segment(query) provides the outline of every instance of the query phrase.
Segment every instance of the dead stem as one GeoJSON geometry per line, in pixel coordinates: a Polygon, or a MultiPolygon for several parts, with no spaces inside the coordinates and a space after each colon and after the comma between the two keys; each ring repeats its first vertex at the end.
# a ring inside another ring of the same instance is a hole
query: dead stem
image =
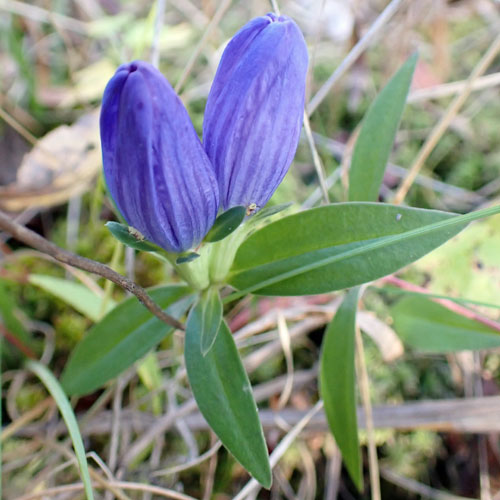
{"type": "Polygon", "coordinates": [[[374,430],[373,415],[370,397],[369,386],[369,379],[365,359],[363,342],[359,328],[360,327],[356,327],[356,332],[355,336],[356,344],[356,357],[358,372],[358,382],[363,405],[365,412],[365,421],[368,445],[369,467],[370,476],[371,496],[372,500],[381,500],[380,482],[376,443],[374,430]]]}
{"type": "Polygon", "coordinates": [[[111,281],[136,296],[141,303],[154,315],[167,324],[181,330],[184,330],[184,325],[171,316],[165,313],[149,296],[145,290],[134,282],[116,272],[109,267],[101,263],[85,258],[63,249],[54,244],[33,231],[19,224],[13,220],[4,212],[0,210],[0,228],[8,232],[15,238],[21,242],[51,256],[62,263],[67,264],[103,277],[111,281]]]}

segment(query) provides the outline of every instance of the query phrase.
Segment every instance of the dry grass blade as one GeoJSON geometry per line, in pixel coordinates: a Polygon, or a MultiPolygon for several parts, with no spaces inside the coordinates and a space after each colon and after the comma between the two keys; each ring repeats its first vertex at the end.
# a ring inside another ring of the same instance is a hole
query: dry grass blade
{"type": "Polygon", "coordinates": [[[306,136],[312,155],[313,159],[313,163],[318,177],[323,198],[324,201],[327,205],[329,202],[329,198],[328,189],[325,177],[324,167],[323,166],[315,144],[313,135],[311,130],[309,118],[306,112],[304,112],[304,129],[306,136]]]}
{"type": "Polygon", "coordinates": [[[10,424],[4,427],[0,435],[0,441],[4,441],[6,440],[32,421],[36,419],[42,414],[49,408],[55,404],[52,398],[48,398],[43,400],[35,406],[30,410],[22,415],[17,419],[10,424]]]}
{"type": "Polygon", "coordinates": [[[157,0],[156,5],[156,13],[153,38],[151,50],[151,64],[157,68],[159,67],[160,55],[159,42],[161,30],[163,26],[163,21],[166,4],[166,0],[157,0]]]}
{"type": "Polygon", "coordinates": [[[84,35],[88,35],[89,31],[87,23],[81,21],[64,15],[60,14],[23,2],[15,0],[0,0],[0,10],[2,10],[25,17],[34,21],[50,24],[55,24],[60,28],[84,35]]]}
{"type": "Polygon", "coordinates": [[[375,439],[373,417],[369,386],[369,379],[365,359],[363,342],[359,328],[356,326],[355,340],[356,346],[356,357],[358,373],[358,382],[364,409],[365,417],[365,424],[367,433],[368,447],[371,496],[372,500],[381,500],[380,480],[379,475],[379,469],[376,444],[375,439]]]}
{"type": "Polygon", "coordinates": [[[351,67],[362,53],[366,50],[375,37],[398,10],[404,0],[392,0],[382,13],[378,17],[367,32],[356,44],[342,62],[318,91],[312,98],[306,108],[309,116],[315,111],[337,82],[351,67]]]}
{"type": "Polygon", "coordinates": [[[280,10],[278,5],[277,0],[270,0],[271,5],[274,12],[279,16],[280,14],[280,10]]]}
{"type": "Polygon", "coordinates": [[[14,118],[8,113],[0,107],[0,117],[10,126],[15,130],[30,143],[33,145],[37,145],[38,139],[14,118]]]}
{"type": "Polygon", "coordinates": [[[473,500],[471,498],[458,496],[437,490],[410,478],[405,477],[395,472],[388,468],[383,468],[381,471],[382,477],[388,481],[398,486],[403,489],[422,496],[431,500],[473,500]]]}
{"type": "Polygon", "coordinates": [[[469,96],[473,89],[473,84],[488,68],[500,50],[500,35],[498,35],[492,43],[486,52],[474,68],[466,82],[466,84],[461,93],[456,96],[447,109],[445,113],[430,133],[411,166],[406,176],[400,186],[393,200],[395,204],[399,204],[403,201],[421,169],[431,153],[469,96]]]}
{"type": "Polygon", "coordinates": [[[287,376],[285,385],[278,401],[278,408],[280,409],[284,407],[288,401],[293,389],[293,378],[294,374],[293,357],[291,347],[290,334],[283,314],[279,311],[278,316],[278,331],[279,337],[283,350],[286,362],[287,376]]]}
{"type": "MultiPolygon", "coordinates": [[[[121,481],[106,481],[102,480],[92,484],[95,489],[118,488],[146,493],[151,493],[166,498],[177,500],[197,500],[192,497],[172,490],[156,486],[138,483],[121,481]]],[[[83,490],[83,484],[79,483],[72,484],[51,488],[19,497],[15,500],[34,500],[45,497],[50,497],[68,493],[79,492],[83,490]]]]}
{"type": "Polygon", "coordinates": [[[205,45],[214,28],[219,24],[224,14],[231,4],[231,0],[222,0],[218,7],[218,8],[210,22],[206,28],[204,33],[195,49],[194,50],[183,71],[175,87],[175,91],[179,93],[191,71],[198,57],[205,45]]]}
{"type": "MultiPolygon", "coordinates": [[[[293,442],[307,425],[310,420],[323,408],[323,401],[321,400],[316,403],[288,433],[284,437],[270,455],[271,468],[275,466],[293,442]]],[[[242,500],[254,493],[254,492],[262,487],[259,484],[255,479],[251,479],[239,493],[235,496],[233,500],[242,500]]]]}
{"type": "MultiPolygon", "coordinates": [[[[373,407],[373,424],[375,429],[389,429],[406,431],[411,430],[426,430],[440,432],[467,433],[482,433],[486,434],[500,432],[500,421],[497,416],[500,412],[500,396],[493,397],[422,401],[388,405],[378,405],[373,407]]],[[[296,425],[304,416],[306,411],[287,408],[277,412],[270,410],[261,410],[259,414],[265,430],[276,429],[276,418],[290,426],[296,425]]],[[[319,412],[306,426],[309,431],[325,432],[329,429],[324,414],[319,412]]],[[[208,429],[207,425],[199,413],[185,417],[186,424],[194,431],[208,429]]],[[[93,429],[89,427],[88,431],[92,430],[99,433],[107,433],[110,427],[109,416],[103,417],[102,421],[93,423],[93,429]]],[[[358,426],[361,430],[366,428],[365,414],[363,407],[357,407],[358,426]]],[[[143,428],[149,426],[152,422],[144,417],[143,428]]]]}
{"type": "MultiPolygon", "coordinates": [[[[407,100],[408,103],[416,103],[428,100],[448,97],[463,92],[467,85],[467,81],[457,81],[426,88],[419,89],[410,93],[407,100]]],[[[471,91],[477,91],[486,89],[500,85],[500,72],[490,74],[477,78],[471,86],[471,91]]]]}
{"type": "Polygon", "coordinates": [[[155,477],[164,476],[175,474],[189,469],[202,463],[213,455],[217,453],[220,448],[222,444],[219,440],[217,443],[204,453],[184,464],[182,464],[158,471],[154,471],[151,475],[151,477],[155,477]]]}

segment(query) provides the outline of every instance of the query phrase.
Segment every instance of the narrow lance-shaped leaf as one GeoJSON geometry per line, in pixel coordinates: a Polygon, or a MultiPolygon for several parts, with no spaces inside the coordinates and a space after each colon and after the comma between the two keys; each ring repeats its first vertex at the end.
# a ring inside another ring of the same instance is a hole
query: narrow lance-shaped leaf
{"type": "Polygon", "coordinates": [[[394,329],[406,344],[421,352],[442,353],[469,350],[489,349],[500,346],[500,332],[494,330],[486,325],[460,315],[433,301],[421,296],[408,296],[398,301],[391,311],[394,322],[394,329]]]}
{"type": "Polygon", "coordinates": [[[270,487],[272,481],[268,453],[251,386],[229,329],[223,320],[211,350],[204,357],[200,349],[202,336],[202,321],[199,309],[195,308],[189,315],[186,327],[185,346],[185,359],[188,378],[196,401],[202,414],[224,445],[253,477],[266,488],[270,487]]]}
{"type": "Polygon", "coordinates": [[[117,222],[111,221],[106,223],[106,226],[115,238],[125,245],[137,250],[149,252],[155,252],[159,250],[158,246],[146,240],[143,235],[133,228],[117,222]]]}
{"type": "Polygon", "coordinates": [[[347,469],[358,490],[361,490],[363,485],[360,448],[359,447],[356,407],[355,376],[355,325],[359,288],[354,288],[349,291],[326,331],[322,342],[320,373],[320,392],[323,400],[326,415],[329,426],[340,450],[347,469]]]}
{"type": "MultiPolygon", "coordinates": [[[[98,321],[101,315],[101,306],[103,298],[98,295],[82,284],[65,279],[52,276],[35,274],[30,274],[28,278],[29,282],[34,285],[39,287],[63,301],[85,316],[93,321],[98,321]]],[[[116,305],[110,297],[107,301],[106,313],[116,305]]]]}
{"type": "MultiPolygon", "coordinates": [[[[16,315],[16,304],[11,295],[8,291],[3,280],[0,280],[0,321],[6,329],[8,333],[14,337],[19,343],[18,347],[23,346],[38,353],[39,347],[33,339],[20,320],[16,315]]],[[[10,348],[10,344],[6,343],[3,353],[9,361],[18,359],[18,351],[10,348]]],[[[3,341],[1,333],[0,334],[0,345],[3,341]]]]}
{"type": "Polygon", "coordinates": [[[417,60],[417,54],[414,54],[405,62],[376,98],[366,113],[354,149],[349,174],[349,201],[377,201],[384,173],[404,108],[417,60]]]}
{"type": "Polygon", "coordinates": [[[356,203],[343,203],[310,209],[278,220],[258,230],[247,238],[238,249],[229,277],[229,283],[239,290],[267,295],[300,295],[321,293],[355,286],[387,275],[411,263],[442,244],[463,229],[468,221],[500,211],[499,206],[462,216],[444,212],[395,206],[385,204],[360,202],[356,203]]]}
{"type": "MultiPolygon", "coordinates": [[[[161,341],[168,334],[174,329],[154,316],[134,297],[130,297],[118,305],[99,322],[93,326],[73,351],[61,377],[61,382],[66,392],[71,395],[80,395],[92,392],[133,364],[161,341]]],[[[169,314],[178,318],[183,315],[193,300],[190,288],[182,286],[166,286],[147,291],[152,299],[169,314]]]]}
{"type": "Polygon", "coordinates": [[[216,242],[223,239],[237,229],[243,220],[246,214],[246,207],[242,206],[235,206],[224,212],[217,217],[214,224],[205,237],[206,242],[216,242]]]}
{"type": "Polygon", "coordinates": [[[45,366],[38,362],[28,361],[26,367],[38,376],[54,399],[65,422],[73,445],[87,500],[92,500],[94,499],[91,481],[84,447],[81,435],[76,418],[69,402],[62,388],[57,380],[54,376],[45,366]]]}

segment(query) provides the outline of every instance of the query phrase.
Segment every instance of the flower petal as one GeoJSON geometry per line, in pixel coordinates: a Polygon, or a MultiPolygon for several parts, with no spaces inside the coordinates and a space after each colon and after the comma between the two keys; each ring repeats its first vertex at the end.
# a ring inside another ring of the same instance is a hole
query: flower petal
{"type": "Polygon", "coordinates": [[[251,21],[236,34],[225,50],[207,101],[203,129],[204,147],[215,169],[222,203],[224,209],[239,205],[263,207],[268,201],[288,170],[296,151],[302,124],[308,56],[304,39],[297,25],[288,17],[269,14],[251,21]]]}
{"type": "Polygon", "coordinates": [[[212,166],[204,151],[184,106],[168,82],[157,69],[145,62],[136,61],[121,66],[106,87],[101,114],[101,135],[104,171],[110,193],[120,211],[129,224],[141,232],[147,239],[172,252],[182,252],[198,244],[212,226],[217,214],[219,202],[217,185],[212,166]]]}

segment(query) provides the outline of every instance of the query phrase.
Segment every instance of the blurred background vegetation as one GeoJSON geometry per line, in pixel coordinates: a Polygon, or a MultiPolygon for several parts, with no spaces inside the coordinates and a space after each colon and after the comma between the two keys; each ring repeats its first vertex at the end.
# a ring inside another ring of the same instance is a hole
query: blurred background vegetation
{"type": "MultiPolygon", "coordinates": [[[[97,119],[103,88],[119,64],[136,58],[150,60],[155,40],[162,73],[176,87],[200,135],[205,101],[221,54],[229,38],[248,20],[273,9],[266,0],[167,0],[160,35],[155,37],[156,1],[83,0],[0,0],[0,206],[58,245],[110,265],[146,286],[175,280],[173,273],[148,255],[125,252],[104,227],[104,222],[115,218],[102,181],[97,119]]],[[[372,100],[395,71],[414,50],[419,51],[419,63],[380,198],[389,201],[429,133],[500,30],[500,4],[492,0],[404,0],[351,67],[336,82],[311,116],[311,126],[329,184],[331,202],[344,201],[346,172],[353,134],[372,100]]],[[[99,288],[107,301],[123,299],[123,291],[62,267],[0,233],[0,332],[4,337],[2,357],[2,425],[19,423],[15,432],[3,437],[3,498],[11,499],[79,481],[66,431],[43,387],[22,368],[24,356],[40,358],[58,375],[71,350],[93,323],[79,308],[37,275],[46,275],[99,288]]],[[[182,374],[182,338],[175,336],[105,389],[74,401],[87,451],[95,452],[89,462],[95,474],[175,490],[201,499],[232,497],[243,487],[249,477],[223,448],[202,461],[197,459],[216,442],[203,425],[182,415],[125,466],[121,459],[156,419],[189,401],[189,387],[182,374]]],[[[243,353],[262,361],[250,372],[252,383],[265,391],[259,405],[265,410],[305,412],[318,398],[315,374],[323,330],[339,293],[316,297],[245,300],[228,312],[232,330],[240,333],[243,353]],[[280,314],[285,318],[292,341],[292,353],[282,349],[277,325],[280,314]],[[293,385],[286,398],[279,397],[293,380],[293,385]],[[269,389],[274,380],[279,389],[269,389]]],[[[480,497],[486,500],[500,489],[500,451],[497,434],[489,434],[482,443],[476,436],[454,430],[452,425],[404,425],[377,430],[376,437],[382,475],[382,498],[396,499],[480,497]],[[489,477],[491,496],[480,486],[480,471],[489,477]],[[480,449],[487,454],[480,468],[480,449]],[[437,490],[449,490],[448,496],[438,496],[437,490]]],[[[500,353],[492,349],[476,360],[471,352],[443,355],[419,353],[404,347],[392,329],[391,306],[400,295],[374,285],[364,295],[366,359],[374,405],[499,394],[500,353]]],[[[500,189],[499,77],[500,61],[497,56],[436,147],[404,201],[409,205],[464,213],[498,200],[500,189]]],[[[434,293],[497,304],[500,293],[500,222],[496,218],[479,223],[399,276],[434,293]]],[[[382,0],[280,0],[281,12],[294,18],[303,30],[311,54],[307,99],[314,97],[356,43],[363,38],[389,2],[382,0]]],[[[363,494],[357,493],[340,466],[335,446],[324,425],[305,430],[276,467],[273,491],[259,493],[259,498],[369,498],[369,481],[363,494]]],[[[273,198],[274,203],[294,201],[298,207],[319,205],[321,198],[310,149],[304,137],[291,170],[273,198]]],[[[273,449],[290,427],[276,417],[265,424],[269,448],[273,449]]],[[[101,498],[161,498],[151,491],[106,491],[101,498]]],[[[42,498],[82,498],[83,492],[59,492],[42,498]]],[[[498,307],[477,309],[494,320],[500,318],[498,307]]]]}

